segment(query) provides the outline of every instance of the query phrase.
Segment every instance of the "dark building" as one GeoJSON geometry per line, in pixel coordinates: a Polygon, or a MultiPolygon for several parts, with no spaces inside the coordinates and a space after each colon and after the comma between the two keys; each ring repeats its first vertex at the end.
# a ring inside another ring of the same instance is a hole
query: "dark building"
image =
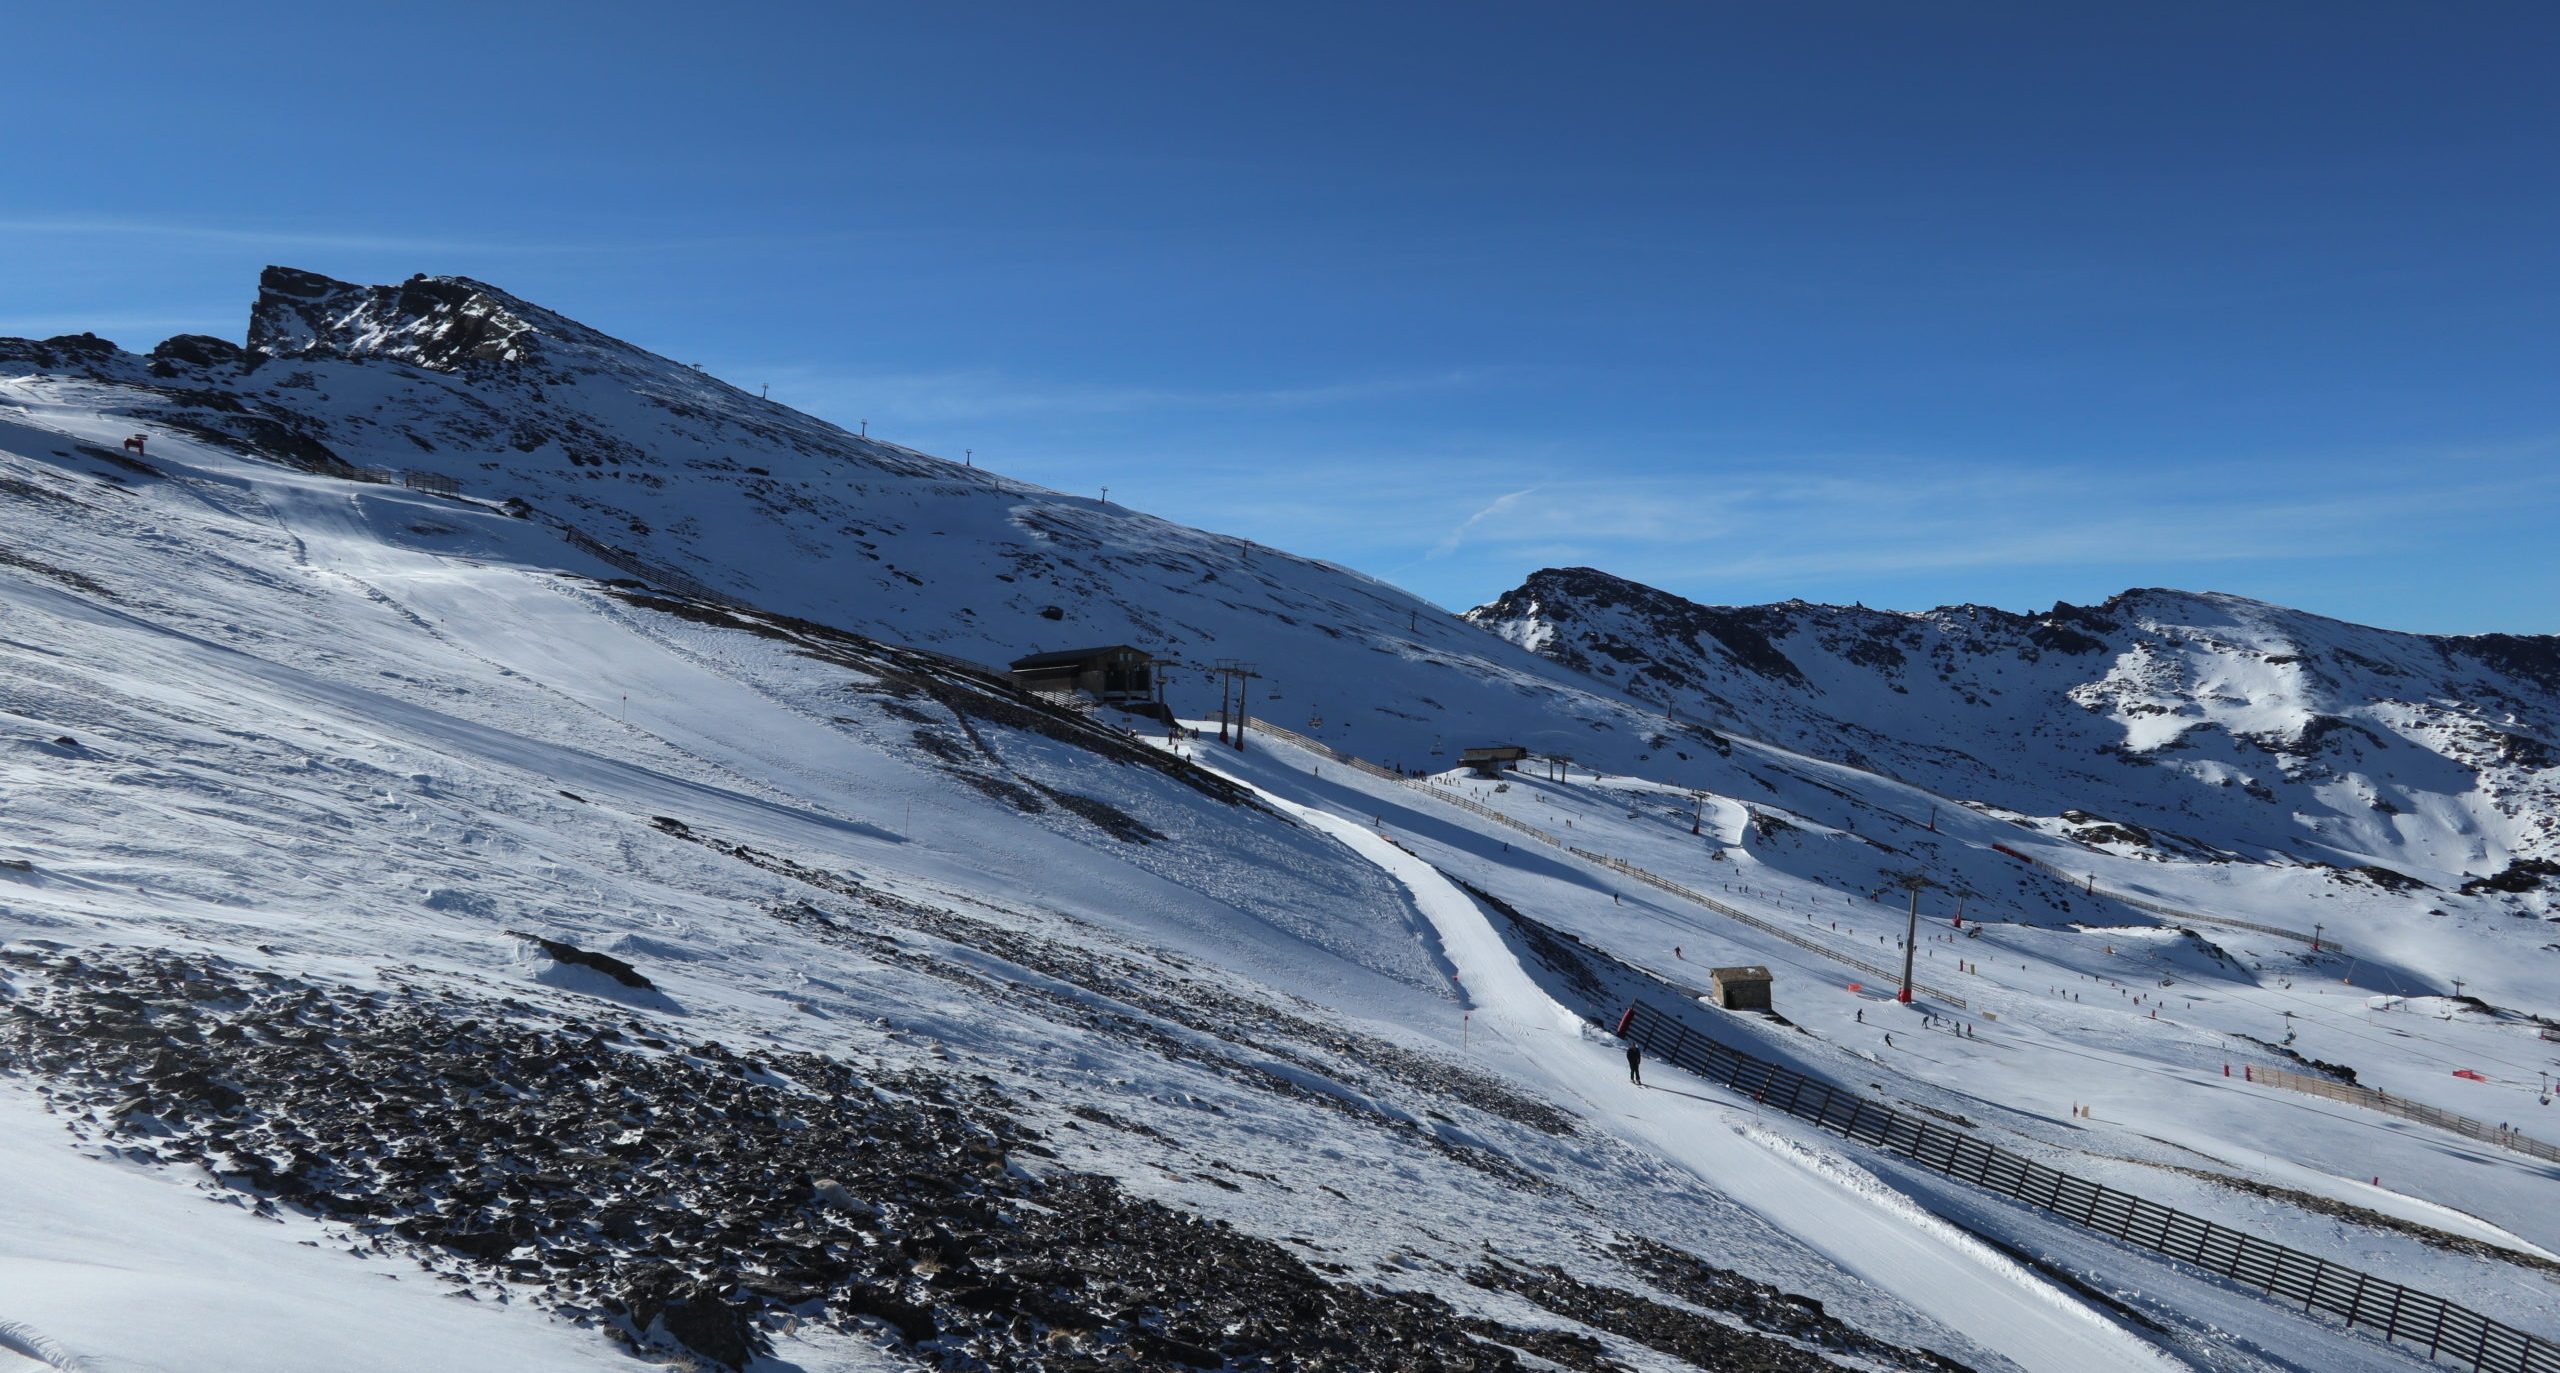
{"type": "Polygon", "coordinates": [[[1156,660],[1144,651],[1126,644],[1033,654],[1013,661],[1009,666],[1012,681],[1025,690],[1053,695],[1082,694],[1104,704],[1120,706],[1152,706],[1159,701],[1156,660]]]}
{"type": "Polygon", "coordinates": [[[1710,975],[1717,1004],[1728,1010],[1773,1010],[1771,974],[1766,967],[1758,966],[1712,968],[1710,975]]]}
{"type": "Polygon", "coordinates": [[[1528,756],[1528,749],[1518,746],[1493,746],[1463,749],[1459,763],[1481,776],[1494,777],[1504,770],[1516,770],[1518,764],[1528,756]]]}

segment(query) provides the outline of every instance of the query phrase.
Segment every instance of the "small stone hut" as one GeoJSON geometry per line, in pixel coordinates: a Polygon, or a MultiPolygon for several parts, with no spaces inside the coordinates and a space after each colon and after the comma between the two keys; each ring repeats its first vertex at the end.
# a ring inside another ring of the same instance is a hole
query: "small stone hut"
{"type": "Polygon", "coordinates": [[[1727,1010],[1773,1010],[1771,973],[1764,965],[1712,968],[1710,978],[1716,1003],[1727,1010]]]}

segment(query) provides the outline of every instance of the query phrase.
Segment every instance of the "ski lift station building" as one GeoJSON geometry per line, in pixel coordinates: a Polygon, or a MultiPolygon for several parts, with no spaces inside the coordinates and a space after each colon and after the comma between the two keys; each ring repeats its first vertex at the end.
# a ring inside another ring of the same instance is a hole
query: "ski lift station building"
{"type": "Polygon", "coordinates": [[[1496,777],[1503,770],[1516,770],[1518,764],[1528,756],[1528,750],[1521,746],[1487,746],[1462,749],[1460,764],[1482,777],[1496,777]]]}
{"type": "Polygon", "coordinates": [[[1029,691],[1052,695],[1083,694],[1103,704],[1125,706],[1152,705],[1160,698],[1156,659],[1144,650],[1122,644],[1032,654],[1012,661],[1008,669],[1015,684],[1029,691]]]}
{"type": "Polygon", "coordinates": [[[1765,966],[1715,967],[1710,973],[1715,1002],[1727,1010],[1773,1010],[1772,976],[1765,966]]]}

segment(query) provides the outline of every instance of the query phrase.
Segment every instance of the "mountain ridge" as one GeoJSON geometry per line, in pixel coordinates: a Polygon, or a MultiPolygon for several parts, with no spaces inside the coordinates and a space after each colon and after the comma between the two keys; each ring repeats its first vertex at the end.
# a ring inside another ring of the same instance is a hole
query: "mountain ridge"
{"type": "Polygon", "coordinates": [[[2136,587],[2091,607],[2061,602],[2039,615],[1968,604],[1911,612],[1813,605],[1707,606],[1591,568],[1544,569],[1467,615],[1471,622],[1567,665],[1720,727],[1901,776],[1942,793],[2046,816],[2076,808],[2172,829],[2197,827],[2200,804],[2246,847],[2317,861],[2400,862],[2468,877],[2559,852],[2560,636],[2433,636],[2378,629],[2230,594],[2136,587]],[[2379,755],[2405,743],[2461,770],[2464,778],[2395,774],[2379,755]],[[2398,816],[2452,804],[2469,820],[2419,834],[2398,816]],[[2185,776],[2186,788],[2129,785],[2123,768],[2185,776]],[[2251,798],[2238,807],[2196,797],[2204,788],[2251,798]],[[2283,791],[2301,825],[2269,816],[2283,791]]]}

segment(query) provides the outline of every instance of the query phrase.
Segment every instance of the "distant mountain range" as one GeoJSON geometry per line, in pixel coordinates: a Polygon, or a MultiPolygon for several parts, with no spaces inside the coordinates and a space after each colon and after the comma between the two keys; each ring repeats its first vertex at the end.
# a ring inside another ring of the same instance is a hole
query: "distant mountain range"
{"type": "Polygon", "coordinates": [[[2034,815],[2074,817],[2084,833],[2163,853],[2386,866],[2439,886],[2500,873],[2514,860],[2560,858],[2560,638],[2502,635],[2439,637],[2371,629],[2234,596],[2148,589],[2031,616],[1971,605],[1908,613],[1822,605],[1706,606],[1590,568],[1545,569],[1467,618],[1525,648],[1712,726],[1896,776],[1938,793],[2034,815]]]}

